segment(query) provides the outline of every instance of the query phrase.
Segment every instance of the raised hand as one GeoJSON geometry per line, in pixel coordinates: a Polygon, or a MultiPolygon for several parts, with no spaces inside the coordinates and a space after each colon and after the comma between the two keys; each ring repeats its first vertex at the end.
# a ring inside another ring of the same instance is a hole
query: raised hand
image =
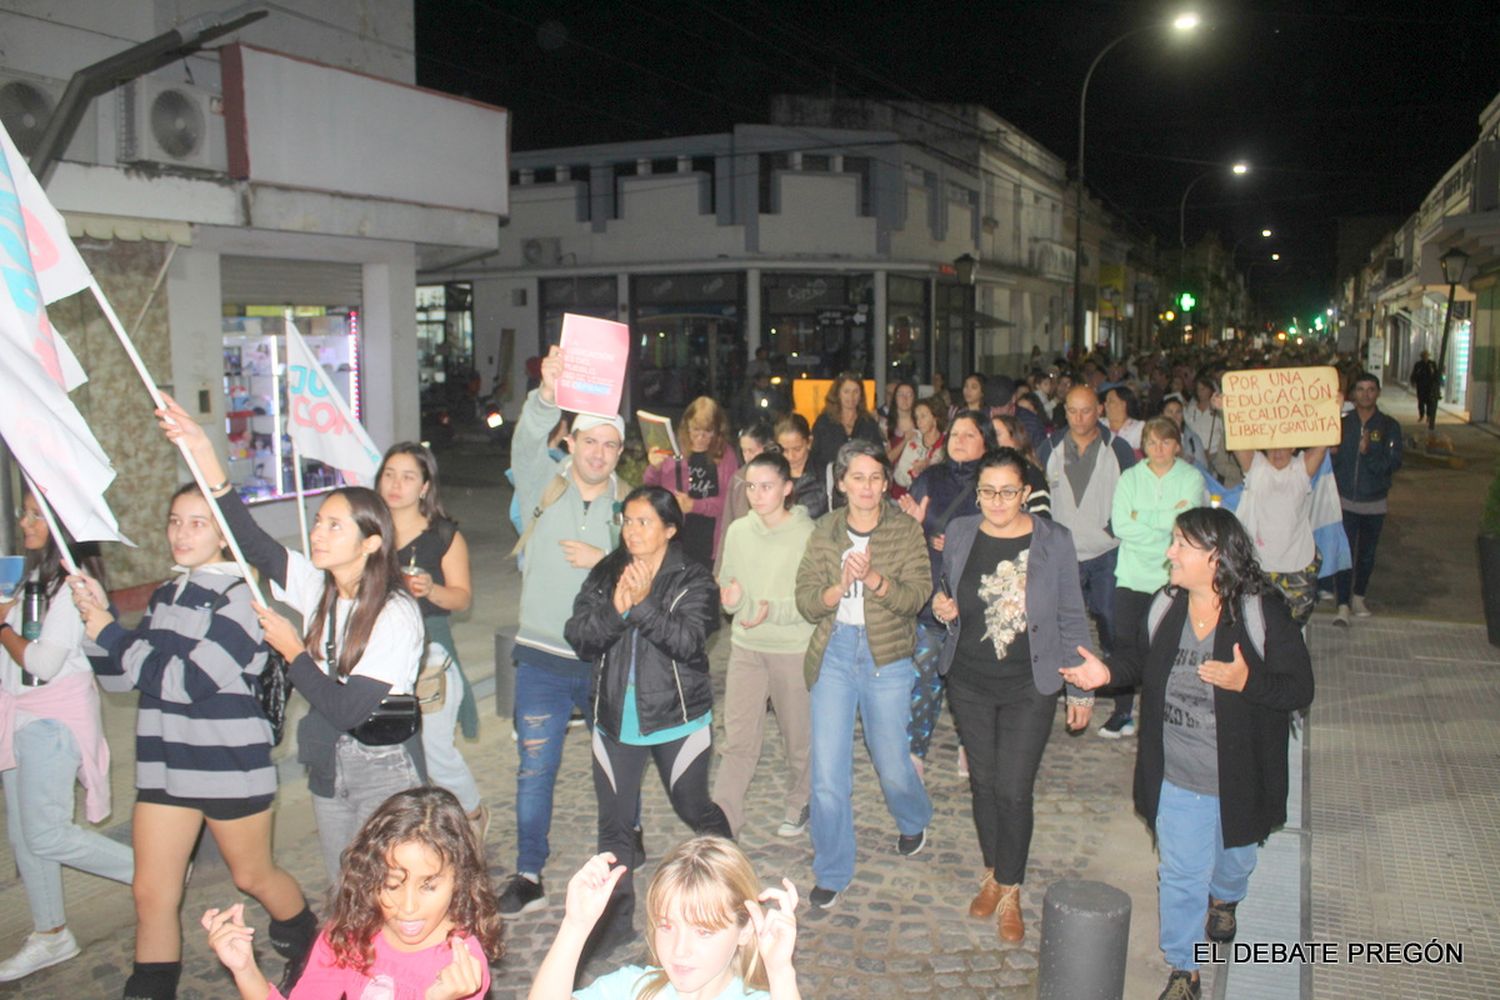
{"type": "Polygon", "coordinates": [[[538,391],[541,399],[548,403],[556,403],[555,391],[556,385],[563,372],[563,354],[560,346],[554,344],[540,364],[541,376],[541,384],[538,391]]]}
{"type": "Polygon", "coordinates": [[[1109,669],[1097,656],[1085,647],[1081,646],[1076,648],[1083,661],[1077,666],[1058,669],[1065,681],[1083,690],[1093,690],[1110,682],[1111,676],[1109,669]]]}
{"type": "Polygon", "coordinates": [[[607,906],[617,883],[627,870],[625,866],[615,864],[617,858],[610,852],[605,852],[594,856],[572,876],[567,886],[564,921],[572,924],[586,934],[595,925],[607,906]]]}
{"type": "Polygon", "coordinates": [[[790,880],[782,878],[783,889],[768,888],[760,894],[759,901],[769,904],[764,908],[755,901],[747,900],[745,904],[755,931],[757,948],[768,975],[772,977],[791,970],[797,930],[795,911],[798,901],[798,892],[790,880]]]}
{"type": "Polygon", "coordinates": [[[899,499],[898,504],[903,512],[914,518],[919,524],[924,523],[929,506],[930,498],[924,496],[920,502],[916,501],[910,494],[905,494],[899,499]]]}
{"type": "Polygon", "coordinates": [[[1240,645],[1236,643],[1233,649],[1233,658],[1230,662],[1206,660],[1199,665],[1198,672],[1200,679],[1216,687],[1235,692],[1242,692],[1248,679],[1248,665],[1244,658],[1240,645]]]}
{"type": "Polygon", "coordinates": [[[252,608],[256,613],[267,643],[286,659],[289,663],[306,650],[301,635],[289,620],[274,610],[252,601],[252,608]]]}
{"type": "Polygon", "coordinates": [[[461,937],[455,935],[448,940],[452,951],[452,961],[440,971],[434,983],[425,990],[424,1000],[462,1000],[478,993],[483,982],[479,961],[473,955],[461,937]]]}
{"type": "Polygon", "coordinates": [[[253,952],[254,929],[245,925],[243,918],[244,904],[239,902],[225,910],[211,908],[204,913],[200,922],[208,933],[208,943],[225,967],[238,976],[256,967],[253,952]]]}

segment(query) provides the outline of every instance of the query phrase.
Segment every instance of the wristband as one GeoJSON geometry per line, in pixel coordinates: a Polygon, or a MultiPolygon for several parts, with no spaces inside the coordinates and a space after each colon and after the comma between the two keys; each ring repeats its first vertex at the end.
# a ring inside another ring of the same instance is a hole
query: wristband
{"type": "Polygon", "coordinates": [[[230,485],[230,481],[227,478],[220,483],[210,486],[208,489],[209,495],[216,496],[223,492],[227,491],[230,485]]]}

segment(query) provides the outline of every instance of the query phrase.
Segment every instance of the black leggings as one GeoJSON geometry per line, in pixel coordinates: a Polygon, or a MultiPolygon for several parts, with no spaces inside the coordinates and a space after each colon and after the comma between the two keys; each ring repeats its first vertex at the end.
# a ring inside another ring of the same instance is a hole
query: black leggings
{"type": "Polygon", "coordinates": [[[633,918],[634,904],[633,873],[643,859],[636,857],[634,827],[639,815],[641,787],[647,762],[653,758],[672,805],[679,818],[697,834],[710,834],[732,839],[733,833],[721,808],[710,798],[709,773],[712,745],[712,726],[705,726],[680,739],[649,747],[621,743],[596,727],[592,738],[594,782],[598,807],[598,851],[611,853],[629,869],[617,885],[614,901],[604,921],[628,929],[633,918]]]}
{"type": "Polygon", "coordinates": [[[1033,828],[1034,780],[1056,716],[1058,694],[1043,695],[1030,683],[1001,698],[949,680],[950,704],[968,760],[975,823],[985,866],[994,870],[994,879],[1005,886],[1023,883],[1033,828]]]}

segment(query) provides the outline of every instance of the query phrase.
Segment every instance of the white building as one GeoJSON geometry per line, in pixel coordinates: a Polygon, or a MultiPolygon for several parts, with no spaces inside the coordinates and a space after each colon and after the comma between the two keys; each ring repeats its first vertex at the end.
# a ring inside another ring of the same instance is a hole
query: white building
{"type": "Polygon", "coordinates": [[[635,347],[627,405],[675,409],[705,391],[727,400],[744,384],[747,361],[761,347],[784,361],[792,377],[826,378],[847,369],[882,382],[896,376],[926,383],[937,370],[955,384],[970,368],[1019,373],[1034,344],[1046,352],[1061,349],[1073,250],[1062,242],[1063,162],[984,109],[965,107],[941,112],[967,122],[963,139],[926,137],[919,116],[882,116],[881,106],[840,102],[837,110],[796,98],[777,102],[772,125],[737,125],[727,133],[513,153],[510,215],[496,254],[423,272],[423,280],[473,283],[476,365],[486,384],[505,382],[513,409],[522,397],[521,363],[555,341],[564,312],[586,313],[630,323],[635,347]],[[978,261],[973,286],[960,282],[961,257],[978,261]]]}
{"type": "MultiPolygon", "coordinates": [[[[367,0],[357,5],[284,0],[263,19],[94,101],[46,187],[122,317],[144,316],[136,341],[153,372],[230,451],[232,476],[246,495],[267,501],[257,515],[280,532],[296,522],[280,496],[290,482],[290,458],[284,447],[279,332],[283,310],[293,307],[333,381],[353,396],[378,447],[417,436],[416,273],[427,262],[493,249],[507,206],[508,119],[504,110],[416,87],[411,0],[367,0]]],[[[109,3],[11,2],[0,14],[0,104],[8,128],[26,153],[73,73],[172,29],[180,20],[230,4],[225,0],[113,0],[109,3]]],[[[122,475],[110,497],[129,535],[155,543],[167,493],[177,475],[151,427],[148,398],[119,361],[87,305],[68,302],[54,308],[54,322],[69,336],[92,377],[81,401],[122,475]]],[[[141,558],[160,569],[160,550],[141,558]]],[[[327,479],[314,467],[313,485],[327,479]]]]}

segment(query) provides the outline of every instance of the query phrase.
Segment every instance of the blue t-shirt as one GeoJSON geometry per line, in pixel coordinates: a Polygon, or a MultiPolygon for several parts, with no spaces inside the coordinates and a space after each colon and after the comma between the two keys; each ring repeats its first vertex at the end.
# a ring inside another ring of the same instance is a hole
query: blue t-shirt
{"type": "MultiPolygon", "coordinates": [[[[635,965],[628,965],[597,979],[587,987],[573,994],[575,1000],[634,1000],[644,983],[644,977],[657,970],[635,965]]],[[[769,1000],[770,994],[763,990],[746,988],[737,976],[715,1000],[769,1000]]],[[[679,1000],[679,994],[669,982],[656,996],[658,1000],[679,1000]]]]}

